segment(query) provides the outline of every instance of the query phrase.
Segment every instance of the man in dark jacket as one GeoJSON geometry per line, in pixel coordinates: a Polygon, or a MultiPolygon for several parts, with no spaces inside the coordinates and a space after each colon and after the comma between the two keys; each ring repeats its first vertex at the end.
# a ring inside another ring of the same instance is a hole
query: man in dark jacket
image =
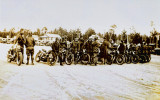
{"type": "Polygon", "coordinates": [[[123,41],[121,41],[120,46],[118,48],[120,54],[124,54],[125,49],[125,45],[124,45],[123,41]]]}
{"type": "Polygon", "coordinates": [[[60,61],[59,58],[60,60],[59,49],[60,51],[60,46],[59,39],[57,37],[54,43],[53,41],[53,44],[51,45],[52,51],[55,53],[53,54],[57,54],[54,56],[58,56],[58,63],[60,61]]]}
{"type": "Polygon", "coordinates": [[[99,51],[100,43],[98,41],[98,37],[95,37],[93,42],[92,45],[92,57],[93,55],[95,65],[97,65],[98,59],[97,57],[100,50],[99,51]]]}
{"type": "Polygon", "coordinates": [[[92,39],[88,39],[88,40],[85,44],[84,46],[87,51],[87,52],[91,57],[92,53],[92,39]]]}
{"type": "Polygon", "coordinates": [[[93,53],[98,53],[99,51],[98,52],[100,45],[100,43],[98,41],[98,37],[95,37],[95,38],[92,44],[92,47],[93,51],[92,49],[93,53]]]}
{"type": "Polygon", "coordinates": [[[65,61],[65,57],[63,58],[62,56],[67,56],[65,55],[67,54],[63,55],[63,50],[66,49],[67,49],[67,42],[65,38],[66,37],[62,37],[62,41],[61,39],[60,44],[59,49],[60,47],[59,51],[59,55],[60,65],[63,66],[63,62],[65,61]]]}
{"type": "Polygon", "coordinates": [[[84,40],[82,36],[79,40],[80,46],[80,51],[83,51],[84,40]]]}
{"type": "Polygon", "coordinates": [[[80,44],[78,40],[78,38],[74,38],[76,39],[72,42],[71,46],[73,50],[74,57],[74,61],[78,62],[77,61],[76,57],[77,59],[77,54],[80,50],[80,44]]]}
{"type": "Polygon", "coordinates": [[[18,43],[16,44],[20,45],[21,49],[22,57],[23,55],[22,60],[22,64],[24,64],[23,60],[24,56],[24,47],[25,41],[22,35],[24,34],[22,33],[21,31],[19,35],[17,35],[17,36],[14,43],[14,44],[18,43]]]}
{"type": "Polygon", "coordinates": [[[33,38],[31,33],[29,33],[28,37],[26,39],[26,45],[25,43],[26,47],[27,61],[26,65],[30,64],[29,63],[29,58],[31,54],[31,56],[32,65],[34,65],[33,60],[34,62],[34,50],[35,42],[34,38],[33,38]]]}
{"type": "Polygon", "coordinates": [[[59,52],[60,44],[59,43],[59,39],[57,37],[55,41],[52,45],[52,49],[54,53],[55,52],[58,56],[59,52]]]}
{"type": "Polygon", "coordinates": [[[108,56],[111,46],[110,42],[105,39],[107,38],[104,38],[104,40],[101,46],[101,57],[104,58],[104,65],[106,61],[108,58],[108,56]]]}

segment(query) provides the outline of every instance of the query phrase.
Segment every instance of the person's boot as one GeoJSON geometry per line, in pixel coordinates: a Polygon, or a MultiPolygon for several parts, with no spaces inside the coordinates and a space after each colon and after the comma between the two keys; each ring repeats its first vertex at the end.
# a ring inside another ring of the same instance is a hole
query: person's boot
{"type": "Polygon", "coordinates": [[[22,61],[22,64],[24,64],[24,61],[22,61]]]}
{"type": "Polygon", "coordinates": [[[60,60],[60,65],[63,66],[63,64],[60,60]]]}
{"type": "Polygon", "coordinates": [[[27,61],[26,65],[28,65],[30,63],[27,61]]]}
{"type": "Polygon", "coordinates": [[[27,61],[26,65],[30,64],[29,63],[29,57],[27,57],[27,61]]]}
{"type": "Polygon", "coordinates": [[[33,61],[31,64],[32,65],[34,65],[33,61]]]}
{"type": "Polygon", "coordinates": [[[33,63],[34,60],[33,55],[31,59],[32,59],[32,65],[34,65],[34,61],[33,63]]]}
{"type": "Polygon", "coordinates": [[[33,60],[32,61],[31,65],[34,65],[33,60]]]}
{"type": "Polygon", "coordinates": [[[24,62],[24,56],[22,52],[22,64],[26,64],[24,62]]]}

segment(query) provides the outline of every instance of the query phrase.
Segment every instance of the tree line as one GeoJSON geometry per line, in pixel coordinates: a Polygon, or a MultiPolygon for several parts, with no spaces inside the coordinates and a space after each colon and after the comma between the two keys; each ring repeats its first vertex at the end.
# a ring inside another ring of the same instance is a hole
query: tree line
{"type": "Polygon", "coordinates": [[[158,32],[154,29],[149,33],[151,33],[150,36],[145,35],[141,35],[141,34],[135,31],[134,32],[127,35],[127,31],[125,30],[123,30],[120,34],[116,34],[115,31],[115,26],[113,25],[111,29],[107,32],[103,33],[105,34],[100,33],[96,33],[94,29],[90,28],[86,30],[84,34],[83,35],[80,29],[77,29],[68,31],[65,29],[61,27],[57,28],[56,28],[53,30],[49,32],[46,31],[48,31],[47,27],[43,27],[42,29],[37,28],[37,30],[33,32],[30,31],[31,30],[23,29],[22,28],[17,32],[15,32],[15,28],[12,28],[8,31],[7,32],[5,28],[3,31],[0,31],[0,37],[6,38],[8,35],[10,39],[11,38],[12,38],[22,31],[23,31],[25,37],[30,32],[34,35],[41,36],[42,36],[48,33],[49,34],[57,34],[61,36],[61,37],[64,36],[66,37],[68,41],[70,41],[74,40],[75,37],[79,38],[83,37],[84,40],[87,40],[90,36],[94,35],[98,35],[100,38],[104,38],[108,40],[108,41],[111,40],[116,43],[117,42],[122,40],[126,43],[129,42],[127,43],[132,43],[137,44],[142,42],[143,41],[147,43],[147,44],[152,43],[156,43],[157,39],[156,35],[160,33],[158,32]]]}

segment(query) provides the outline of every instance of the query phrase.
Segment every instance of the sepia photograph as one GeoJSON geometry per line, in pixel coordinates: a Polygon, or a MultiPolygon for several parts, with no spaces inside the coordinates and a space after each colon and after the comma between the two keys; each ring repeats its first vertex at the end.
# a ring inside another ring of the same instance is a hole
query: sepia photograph
{"type": "Polygon", "coordinates": [[[0,100],[160,100],[160,0],[0,0],[0,100]]]}

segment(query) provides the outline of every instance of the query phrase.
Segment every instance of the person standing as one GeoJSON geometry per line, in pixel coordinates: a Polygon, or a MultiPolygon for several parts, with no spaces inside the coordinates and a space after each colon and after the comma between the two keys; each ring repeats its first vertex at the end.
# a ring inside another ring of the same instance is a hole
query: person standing
{"type": "Polygon", "coordinates": [[[60,46],[59,39],[57,37],[56,40],[52,43],[51,48],[52,48],[52,52],[54,52],[55,56],[58,57],[58,63],[60,58],[59,52],[60,48],[60,46]]]}
{"type": "Polygon", "coordinates": [[[83,37],[82,36],[79,40],[80,46],[80,53],[81,55],[83,51],[84,41],[83,37]]]}
{"type": "Polygon", "coordinates": [[[89,55],[90,56],[89,63],[91,63],[90,60],[91,62],[92,50],[92,42],[93,42],[91,38],[89,38],[87,42],[84,43],[84,47],[89,55]]]}
{"type": "Polygon", "coordinates": [[[23,35],[22,37],[23,33],[21,31],[19,35],[17,35],[17,36],[14,43],[14,44],[18,43],[16,44],[20,45],[20,47],[21,51],[19,52],[21,52],[23,57],[22,58],[22,64],[24,64],[24,60],[23,62],[24,56],[24,47],[25,41],[23,35]]]}
{"type": "Polygon", "coordinates": [[[58,56],[59,54],[59,47],[60,49],[59,39],[57,37],[54,43],[53,41],[52,47],[52,51],[56,53],[58,56]]]}
{"type": "Polygon", "coordinates": [[[74,58],[75,64],[78,63],[77,58],[78,54],[80,50],[80,44],[78,40],[78,38],[74,38],[76,39],[72,42],[71,47],[73,50],[74,58]]]}
{"type": "Polygon", "coordinates": [[[65,50],[67,50],[67,42],[65,37],[62,37],[62,40],[60,41],[59,52],[60,50],[59,55],[60,65],[63,66],[63,62],[65,61],[66,53],[67,52],[62,51],[65,50]],[[65,54],[63,54],[64,52],[65,54]]]}
{"type": "Polygon", "coordinates": [[[118,48],[120,54],[124,54],[125,50],[125,46],[123,42],[122,40],[118,48]]]}
{"type": "Polygon", "coordinates": [[[35,41],[33,37],[32,38],[32,33],[29,33],[27,39],[26,37],[26,42],[25,46],[26,44],[26,49],[27,61],[26,65],[30,64],[29,63],[29,59],[31,54],[31,56],[32,65],[34,65],[34,61],[33,63],[34,59],[34,51],[35,41]]]}
{"type": "Polygon", "coordinates": [[[101,55],[104,59],[104,65],[106,62],[106,60],[110,60],[109,56],[108,58],[109,52],[110,50],[111,52],[110,47],[111,49],[111,43],[105,39],[107,38],[105,37],[104,36],[104,40],[102,44],[101,53],[102,51],[101,55]]]}
{"type": "Polygon", "coordinates": [[[95,37],[93,42],[92,45],[92,57],[95,59],[91,59],[95,61],[93,61],[95,65],[97,65],[98,59],[98,57],[97,57],[99,53],[100,42],[99,44],[98,39],[98,37],[95,37]]]}

